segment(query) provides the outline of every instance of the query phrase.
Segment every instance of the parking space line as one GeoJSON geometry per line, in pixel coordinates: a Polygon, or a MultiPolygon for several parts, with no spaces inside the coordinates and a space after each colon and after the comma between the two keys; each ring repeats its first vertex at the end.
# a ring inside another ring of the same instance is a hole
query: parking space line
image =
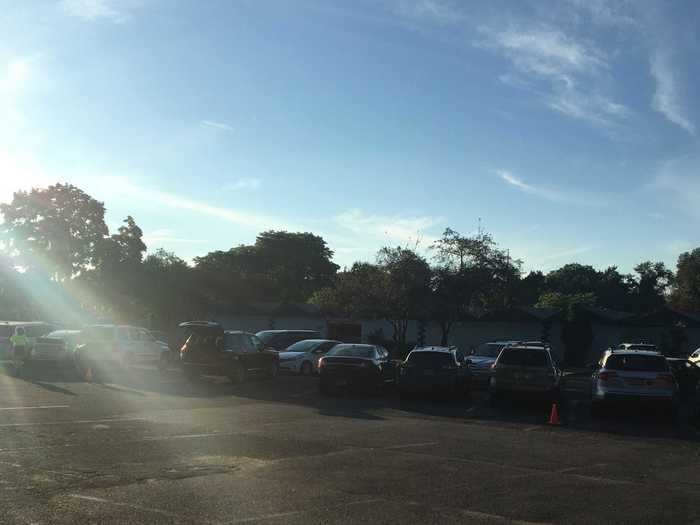
{"type": "Polygon", "coordinates": [[[0,411],[28,410],[41,409],[50,409],[65,408],[69,408],[69,405],[43,405],[41,406],[30,406],[8,407],[0,407],[0,411]]]}
{"type": "MultiPolygon", "coordinates": [[[[147,507],[139,505],[113,501],[102,498],[77,494],[70,494],[69,497],[80,500],[85,501],[121,507],[128,508],[135,510],[157,514],[170,518],[177,519],[181,519],[183,516],[160,509],[147,507]]],[[[199,520],[199,522],[206,523],[213,523],[211,522],[199,520]]]]}
{"type": "Polygon", "coordinates": [[[399,445],[390,446],[385,448],[389,450],[399,450],[407,448],[415,448],[419,447],[430,446],[440,444],[437,442],[423,442],[421,443],[414,443],[399,445]]]}
{"type": "Polygon", "coordinates": [[[13,427],[36,426],[51,426],[71,424],[80,424],[99,423],[114,422],[137,421],[146,421],[146,418],[101,418],[103,419],[81,420],[67,420],[63,421],[41,422],[6,423],[0,424],[0,427],[13,427]]]}
{"type": "MultiPolygon", "coordinates": [[[[311,510],[299,510],[295,511],[292,511],[268,514],[264,515],[254,516],[246,518],[241,518],[226,522],[226,525],[232,525],[277,519],[285,518],[311,512],[311,510]]],[[[330,510],[358,505],[366,505],[381,502],[387,500],[380,498],[374,498],[370,499],[359,500],[333,506],[330,510]]]]}

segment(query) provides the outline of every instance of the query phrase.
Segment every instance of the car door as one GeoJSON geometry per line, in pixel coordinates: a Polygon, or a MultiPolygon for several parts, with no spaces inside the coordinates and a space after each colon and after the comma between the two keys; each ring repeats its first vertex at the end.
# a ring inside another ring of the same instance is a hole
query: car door
{"type": "Polygon", "coordinates": [[[246,336],[249,340],[253,350],[252,351],[256,358],[255,357],[260,374],[269,371],[273,361],[276,357],[273,352],[267,351],[264,343],[253,334],[246,334],[246,336]]]}
{"type": "Polygon", "coordinates": [[[247,369],[249,368],[248,355],[246,354],[242,334],[238,333],[225,333],[224,338],[223,349],[221,352],[221,358],[225,361],[228,368],[232,368],[239,365],[247,369]]]}
{"type": "Polygon", "coordinates": [[[134,356],[134,346],[129,327],[123,326],[119,326],[115,328],[114,343],[114,358],[124,363],[133,361],[134,356]]]}
{"type": "Polygon", "coordinates": [[[162,347],[148,330],[141,328],[137,330],[140,346],[140,350],[143,360],[153,363],[159,360],[162,347]]]}

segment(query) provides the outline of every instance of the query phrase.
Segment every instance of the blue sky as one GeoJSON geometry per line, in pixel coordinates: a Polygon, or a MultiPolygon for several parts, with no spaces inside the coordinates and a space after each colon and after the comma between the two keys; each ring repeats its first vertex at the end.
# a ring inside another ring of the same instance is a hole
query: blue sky
{"type": "Polygon", "coordinates": [[[228,1],[104,0],[0,1],[0,200],[9,201],[14,190],[61,181],[75,183],[106,204],[111,229],[130,213],[143,228],[150,250],[161,246],[187,258],[253,241],[257,232],[270,228],[317,232],[327,240],[341,265],[368,259],[383,245],[409,244],[424,249],[448,226],[466,234],[476,230],[478,222],[529,269],[552,269],[573,261],[630,271],[637,262],[653,258],[674,266],[678,253],[699,246],[700,206],[700,109],[697,97],[700,3],[604,0],[451,2],[447,0],[280,0],[228,1]]]}

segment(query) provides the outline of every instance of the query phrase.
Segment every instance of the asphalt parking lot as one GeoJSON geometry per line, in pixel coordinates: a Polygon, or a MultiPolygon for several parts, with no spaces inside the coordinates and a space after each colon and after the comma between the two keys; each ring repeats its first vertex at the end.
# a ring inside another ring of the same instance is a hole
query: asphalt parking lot
{"type": "Polygon", "coordinates": [[[37,371],[19,379],[0,372],[0,521],[4,523],[417,523],[674,523],[700,521],[700,468],[696,428],[687,406],[676,421],[664,413],[627,412],[593,420],[588,415],[585,378],[569,378],[561,408],[562,426],[548,426],[549,407],[541,403],[521,402],[491,406],[486,395],[478,392],[465,401],[415,400],[403,403],[391,390],[382,397],[355,396],[319,397],[316,378],[284,376],[235,386],[210,377],[188,386],[175,369],[161,377],[153,370],[135,369],[106,378],[103,383],[88,383],[60,373],[37,371]]]}

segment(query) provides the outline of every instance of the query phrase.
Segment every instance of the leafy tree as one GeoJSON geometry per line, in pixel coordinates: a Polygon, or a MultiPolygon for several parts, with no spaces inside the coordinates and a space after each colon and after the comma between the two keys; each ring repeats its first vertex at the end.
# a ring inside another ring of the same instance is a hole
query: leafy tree
{"type": "Polygon", "coordinates": [[[515,282],[513,301],[514,304],[520,306],[533,306],[544,292],[546,279],[544,275],[541,271],[531,271],[527,276],[515,282]]]}
{"type": "Polygon", "coordinates": [[[697,248],[692,251],[683,253],[678,257],[675,285],[671,296],[673,305],[680,310],[691,312],[700,312],[700,248],[697,248]]]}
{"type": "Polygon", "coordinates": [[[594,292],[598,283],[598,272],[591,266],[575,263],[571,263],[548,273],[546,279],[546,287],[548,291],[569,295],[594,292]]]}
{"type": "Polygon", "coordinates": [[[0,228],[7,241],[7,251],[17,258],[18,265],[28,269],[37,269],[46,273],[56,280],[63,280],[85,271],[96,263],[96,248],[106,236],[108,232],[104,219],[104,205],[73,185],[59,183],[44,189],[33,189],[29,192],[21,191],[15,193],[11,203],[0,205],[0,211],[5,219],[0,228]]]}
{"type": "Polygon", "coordinates": [[[307,300],[315,291],[331,284],[339,267],[331,260],[333,253],[321,237],[308,233],[297,233],[270,231],[259,234],[253,246],[241,245],[225,252],[217,251],[195,259],[198,278],[213,300],[230,300],[234,298],[245,301],[255,300],[260,301],[302,302],[307,300]]]}
{"type": "Polygon", "coordinates": [[[378,265],[385,274],[384,284],[385,302],[386,308],[384,312],[385,317],[393,326],[393,338],[401,350],[405,350],[408,322],[412,319],[419,319],[425,316],[427,312],[427,303],[431,274],[430,268],[426,260],[411,249],[400,247],[393,248],[385,247],[380,250],[377,255],[378,265]]]}
{"type": "Polygon", "coordinates": [[[594,306],[596,301],[595,295],[589,292],[585,293],[565,294],[558,292],[545,292],[535,306],[559,309],[563,315],[563,322],[561,338],[565,346],[565,361],[572,365],[582,365],[593,340],[592,327],[590,317],[582,306],[594,306]]]}
{"type": "Polygon", "coordinates": [[[663,262],[655,262],[647,261],[637,265],[634,269],[638,276],[634,293],[636,309],[639,312],[649,312],[664,306],[667,293],[674,281],[674,275],[672,271],[668,270],[663,262]]]}

